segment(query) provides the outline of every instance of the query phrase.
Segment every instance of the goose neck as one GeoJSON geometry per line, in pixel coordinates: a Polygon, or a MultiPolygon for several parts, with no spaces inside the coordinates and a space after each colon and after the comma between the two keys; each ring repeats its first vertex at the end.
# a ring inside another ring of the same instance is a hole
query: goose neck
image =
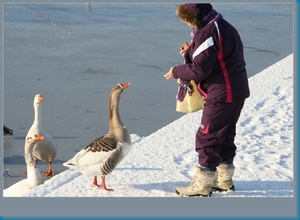
{"type": "Polygon", "coordinates": [[[30,183],[34,185],[38,185],[38,184],[42,178],[42,176],[36,165],[34,161],[33,154],[33,149],[36,143],[36,141],[33,141],[33,142],[29,144],[27,142],[25,145],[25,151],[24,155],[27,169],[27,178],[30,182],[30,183]]]}
{"type": "Polygon", "coordinates": [[[27,143],[25,144],[24,155],[25,161],[27,166],[35,166],[33,155],[33,148],[36,143],[34,140],[33,142],[29,144],[27,143]]]}
{"type": "Polygon", "coordinates": [[[109,133],[113,136],[119,141],[130,143],[130,136],[128,131],[126,127],[123,123],[120,116],[118,109],[114,109],[111,113],[112,117],[110,118],[109,127],[109,133]]]}
{"type": "Polygon", "coordinates": [[[34,106],[34,123],[38,123],[41,124],[42,122],[42,115],[41,106],[42,105],[38,104],[34,106]]]}

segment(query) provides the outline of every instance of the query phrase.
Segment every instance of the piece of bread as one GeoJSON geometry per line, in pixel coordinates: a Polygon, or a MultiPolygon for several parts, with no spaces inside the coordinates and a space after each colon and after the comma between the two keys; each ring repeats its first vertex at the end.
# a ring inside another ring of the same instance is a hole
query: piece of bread
{"type": "Polygon", "coordinates": [[[185,50],[187,49],[189,45],[188,42],[184,42],[182,46],[182,49],[185,50]]]}

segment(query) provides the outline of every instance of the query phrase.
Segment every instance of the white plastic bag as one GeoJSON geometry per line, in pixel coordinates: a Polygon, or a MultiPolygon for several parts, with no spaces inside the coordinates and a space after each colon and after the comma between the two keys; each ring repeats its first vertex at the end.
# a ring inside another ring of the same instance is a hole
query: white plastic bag
{"type": "MultiPolygon", "coordinates": [[[[187,92],[182,102],[181,102],[177,100],[176,106],[176,110],[177,112],[188,113],[195,112],[200,110],[204,108],[205,101],[200,94],[197,88],[197,86],[193,80],[190,81],[190,82],[193,88],[192,89],[193,92],[190,95],[188,90],[187,92]]],[[[178,82],[180,82],[180,79],[178,79],[178,82]]]]}

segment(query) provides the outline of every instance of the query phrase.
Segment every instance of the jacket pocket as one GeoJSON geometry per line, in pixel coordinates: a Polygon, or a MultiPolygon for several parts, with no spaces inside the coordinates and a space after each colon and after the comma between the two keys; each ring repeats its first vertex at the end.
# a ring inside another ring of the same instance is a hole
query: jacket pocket
{"type": "Polygon", "coordinates": [[[201,80],[198,84],[197,82],[197,88],[199,92],[205,101],[207,99],[208,95],[206,91],[203,87],[202,85],[201,87],[201,82],[202,82],[201,80]]]}

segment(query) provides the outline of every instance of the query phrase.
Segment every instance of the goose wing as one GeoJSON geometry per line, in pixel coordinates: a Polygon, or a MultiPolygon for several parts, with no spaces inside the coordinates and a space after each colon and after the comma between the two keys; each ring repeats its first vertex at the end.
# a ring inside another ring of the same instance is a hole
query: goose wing
{"type": "Polygon", "coordinates": [[[95,140],[84,149],[94,152],[109,152],[115,150],[117,147],[118,141],[114,138],[111,137],[107,135],[105,135],[100,137],[95,140]]]}
{"type": "Polygon", "coordinates": [[[116,149],[118,145],[118,141],[115,139],[106,135],[100,137],[95,140],[90,144],[80,151],[72,158],[68,161],[63,164],[63,165],[68,167],[81,166],[90,166],[101,163],[111,155],[116,149]]]}

